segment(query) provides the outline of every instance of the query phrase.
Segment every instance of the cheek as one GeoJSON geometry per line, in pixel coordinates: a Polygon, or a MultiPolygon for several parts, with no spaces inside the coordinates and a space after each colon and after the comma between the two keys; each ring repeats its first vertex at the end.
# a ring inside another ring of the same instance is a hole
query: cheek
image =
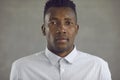
{"type": "Polygon", "coordinates": [[[51,29],[47,28],[46,31],[46,36],[49,42],[50,41],[54,39],[54,31],[51,29]]]}
{"type": "Polygon", "coordinates": [[[50,31],[49,28],[46,28],[46,32],[45,30],[46,34],[46,37],[49,42],[50,35],[50,31]]]}
{"type": "Polygon", "coordinates": [[[71,30],[69,34],[70,42],[71,43],[73,44],[76,36],[77,35],[77,31],[74,29],[75,30],[71,30]]]}
{"type": "Polygon", "coordinates": [[[77,34],[77,30],[74,28],[70,30],[69,31],[69,35],[71,38],[75,38],[76,34],[77,34]]]}

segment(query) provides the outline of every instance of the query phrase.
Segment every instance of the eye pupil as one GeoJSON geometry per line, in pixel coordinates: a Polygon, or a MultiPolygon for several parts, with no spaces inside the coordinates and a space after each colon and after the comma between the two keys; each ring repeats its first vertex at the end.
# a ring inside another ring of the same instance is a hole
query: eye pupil
{"type": "Polygon", "coordinates": [[[52,22],[52,24],[55,24],[55,22],[52,22]]]}

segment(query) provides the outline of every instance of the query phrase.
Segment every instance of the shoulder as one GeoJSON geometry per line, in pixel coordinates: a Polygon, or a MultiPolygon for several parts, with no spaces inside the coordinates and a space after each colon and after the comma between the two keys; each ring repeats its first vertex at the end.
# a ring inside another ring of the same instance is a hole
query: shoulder
{"type": "Polygon", "coordinates": [[[44,53],[46,52],[42,51],[41,52],[35,53],[28,56],[23,57],[14,61],[13,63],[13,67],[14,66],[18,67],[26,65],[33,64],[36,62],[41,62],[41,61],[46,59],[46,57],[44,53]]]}
{"type": "Polygon", "coordinates": [[[78,62],[78,59],[80,63],[81,62],[85,68],[87,67],[91,70],[95,70],[97,72],[98,71],[101,79],[104,80],[111,80],[111,75],[107,61],[106,61],[103,59],[97,56],[87,53],[84,52],[78,51],[79,55],[78,53],[79,57],[77,60],[78,62]]]}
{"type": "Polygon", "coordinates": [[[90,63],[96,64],[102,66],[103,65],[107,65],[107,61],[106,61],[102,58],[91,54],[79,51],[78,50],[79,56],[81,59],[82,60],[87,62],[90,63]]]}

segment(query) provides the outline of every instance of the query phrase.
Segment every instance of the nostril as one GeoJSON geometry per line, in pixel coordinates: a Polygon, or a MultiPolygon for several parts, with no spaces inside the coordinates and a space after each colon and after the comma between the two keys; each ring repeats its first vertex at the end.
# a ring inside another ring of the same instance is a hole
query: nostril
{"type": "Polygon", "coordinates": [[[57,30],[56,33],[59,34],[64,33],[65,35],[66,31],[63,29],[61,30],[57,30]]]}
{"type": "Polygon", "coordinates": [[[66,33],[65,29],[63,32],[64,33],[66,33]]]}
{"type": "Polygon", "coordinates": [[[64,30],[63,28],[60,32],[65,34],[66,32],[65,28],[64,30]]]}

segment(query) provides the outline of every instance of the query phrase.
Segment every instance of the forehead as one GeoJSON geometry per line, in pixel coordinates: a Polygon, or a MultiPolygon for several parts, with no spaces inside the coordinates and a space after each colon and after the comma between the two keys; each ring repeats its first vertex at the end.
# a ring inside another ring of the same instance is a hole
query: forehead
{"type": "Polygon", "coordinates": [[[59,18],[57,19],[66,18],[70,18],[75,20],[75,14],[73,10],[71,8],[67,7],[51,7],[51,9],[50,7],[45,15],[46,18],[47,16],[47,20],[49,18],[59,18]]]}

